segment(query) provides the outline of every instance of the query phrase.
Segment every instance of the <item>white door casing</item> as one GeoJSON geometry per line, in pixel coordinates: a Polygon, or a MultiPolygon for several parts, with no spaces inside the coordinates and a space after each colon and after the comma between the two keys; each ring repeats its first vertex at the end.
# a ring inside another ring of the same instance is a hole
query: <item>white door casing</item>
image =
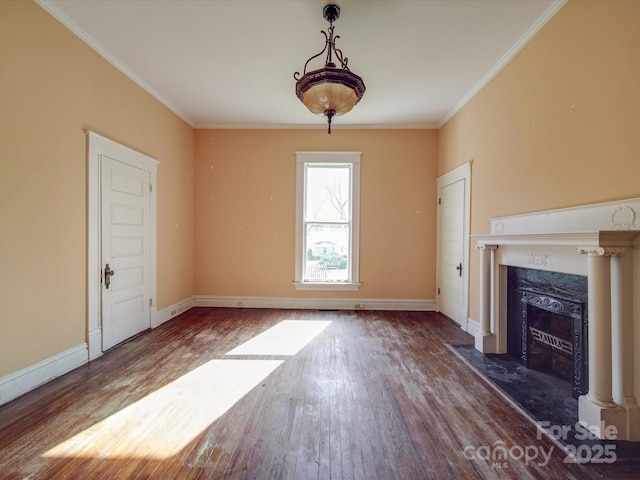
{"type": "MultiPolygon", "coordinates": [[[[98,357],[109,347],[108,343],[103,344],[103,321],[102,314],[104,285],[103,270],[106,262],[103,262],[102,184],[103,180],[103,164],[117,159],[116,165],[123,165],[125,170],[129,172],[142,171],[147,193],[146,205],[148,221],[145,228],[148,233],[148,240],[144,254],[148,259],[146,271],[143,275],[144,282],[146,313],[145,328],[157,326],[156,293],[156,220],[157,210],[156,196],[157,161],[147,156],[91,131],[87,131],[88,139],[88,228],[87,236],[88,270],[87,280],[88,284],[88,306],[87,325],[89,352],[89,361],[98,357]]],[[[128,265],[120,264],[124,266],[124,271],[117,271],[111,279],[117,284],[116,277],[121,273],[120,286],[135,283],[136,273],[135,267],[127,271],[128,265]]],[[[131,210],[116,212],[120,223],[135,223],[135,214],[131,210]]],[[[118,302],[124,298],[123,291],[110,290],[105,302],[118,302]]],[[[132,313],[133,303],[119,305],[120,310],[117,315],[132,313]]],[[[115,271],[115,265],[109,265],[115,271]]]]}
{"type": "Polygon", "coordinates": [[[437,179],[438,192],[437,237],[437,284],[436,309],[456,322],[466,331],[468,327],[468,287],[470,208],[470,196],[471,164],[467,163],[437,179]]]}

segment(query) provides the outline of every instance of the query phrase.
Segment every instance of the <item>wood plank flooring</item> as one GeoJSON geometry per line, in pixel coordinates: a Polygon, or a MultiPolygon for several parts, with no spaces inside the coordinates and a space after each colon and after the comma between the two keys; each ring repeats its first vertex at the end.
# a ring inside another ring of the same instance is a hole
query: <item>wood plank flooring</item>
{"type": "Polygon", "coordinates": [[[640,478],[635,465],[569,465],[559,448],[536,434],[536,427],[465,364],[446,344],[471,343],[472,338],[439,314],[423,312],[320,311],[194,308],[166,324],[121,344],[98,359],[0,408],[0,479],[395,479],[551,479],[640,478]],[[499,452],[501,444],[510,454],[501,461],[485,457],[499,452]],[[540,455],[534,459],[518,455],[525,452],[540,455]]]}

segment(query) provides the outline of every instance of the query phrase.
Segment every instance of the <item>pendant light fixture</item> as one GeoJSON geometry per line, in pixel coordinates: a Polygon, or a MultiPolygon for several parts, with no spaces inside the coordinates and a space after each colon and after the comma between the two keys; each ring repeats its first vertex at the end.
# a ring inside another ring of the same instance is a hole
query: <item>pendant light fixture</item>
{"type": "Polygon", "coordinates": [[[293,73],[296,81],[296,95],[313,114],[327,116],[329,135],[331,132],[332,118],[349,112],[362,97],[365,91],[365,86],[362,78],[350,71],[347,65],[348,59],[344,57],[341,50],[336,48],[335,42],[340,36],[334,36],[334,21],[340,17],[340,6],[333,4],[327,4],[323,9],[323,16],[329,23],[328,34],[324,31],[320,31],[325,37],[325,45],[322,51],[308,59],[305,64],[302,78],[299,72],[293,73]],[[319,69],[307,72],[307,67],[310,61],[326,53],[325,66],[319,69]]]}

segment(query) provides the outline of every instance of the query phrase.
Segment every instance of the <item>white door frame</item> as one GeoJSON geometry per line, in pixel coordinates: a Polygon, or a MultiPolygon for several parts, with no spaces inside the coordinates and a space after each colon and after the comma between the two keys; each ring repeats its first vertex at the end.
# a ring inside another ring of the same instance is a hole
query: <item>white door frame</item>
{"type": "Polygon", "coordinates": [[[88,210],[87,229],[87,338],[90,361],[102,355],[101,291],[102,287],[101,242],[101,206],[100,198],[101,176],[101,159],[103,155],[149,172],[151,189],[150,202],[150,238],[149,245],[150,261],[149,290],[151,301],[150,313],[151,317],[151,327],[157,326],[156,275],[156,255],[157,241],[156,237],[157,219],[157,197],[156,193],[157,171],[158,161],[91,131],[87,130],[88,142],[88,191],[87,206],[88,210]]]}
{"type": "MultiPolygon", "coordinates": [[[[468,331],[469,278],[469,254],[470,232],[470,201],[471,179],[471,162],[468,162],[444,174],[437,178],[437,191],[439,200],[441,189],[458,181],[464,180],[463,252],[463,269],[462,273],[463,279],[463,308],[465,315],[461,327],[463,330],[468,331]]],[[[441,246],[440,215],[440,209],[438,204],[437,213],[437,244],[436,273],[436,283],[437,287],[436,296],[436,311],[440,312],[440,293],[439,295],[442,261],[441,254],[442,250],[441,246]]]]}

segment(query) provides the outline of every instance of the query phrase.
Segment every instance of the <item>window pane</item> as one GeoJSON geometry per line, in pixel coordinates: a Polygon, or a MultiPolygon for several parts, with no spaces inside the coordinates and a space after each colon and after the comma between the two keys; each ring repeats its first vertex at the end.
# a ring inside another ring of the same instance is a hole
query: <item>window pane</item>
{"type": "Polygon", "coordinates": [[[349,265],[349,226],[344,224],[317,224],[309,223],[306,230],[306,243],[307,247],[305,281],[349,281],[348,269],[349,265]]]}
{"type": "Polygon", "coordinates": [[[327,166],[323,165],[309,165],[306,171],[306,208],[305,217],[307,221],[336,222],[348,222],[350,213],[350,165],[327,166]]]}

